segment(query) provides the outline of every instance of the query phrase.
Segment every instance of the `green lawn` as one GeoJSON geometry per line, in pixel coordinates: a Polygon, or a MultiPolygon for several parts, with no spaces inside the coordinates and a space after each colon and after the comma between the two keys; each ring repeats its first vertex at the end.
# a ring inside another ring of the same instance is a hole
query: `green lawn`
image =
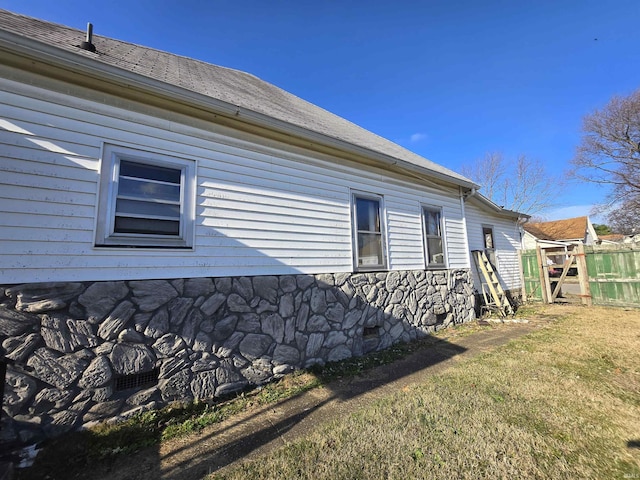
{"type": "Polygon", "coordinates": [[[424,383],[375,402],[339,421],[324,425],[304,438],[262,457],[252,459],[214,474],[211,479],[337,479],[498,478],[609,479],[640,478],[640,310],[548,306],[541,312],[556,319],[529,335],[494,351],[460,363],[424,383]]]}

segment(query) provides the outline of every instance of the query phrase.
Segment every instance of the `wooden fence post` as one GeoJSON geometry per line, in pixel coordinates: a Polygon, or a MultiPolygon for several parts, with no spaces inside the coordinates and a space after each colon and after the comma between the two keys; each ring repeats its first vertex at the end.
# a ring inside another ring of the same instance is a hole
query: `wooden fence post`
{"type": "Polygon", "coordinates": [[[592,306],[592,298],[590,289],[584,245],[580,244],[575,247],[574,251],[576,251],[576,260],[581,294],[580,294],[582,305],[592,306]]]}
{"type": "Polygon", "coordinates": [[[524,270],[522,250],[520,248],[518,251],[520,280],[521,282],[521,303],[523,304],[527,302],[526,286],[525,281],[524,270]]]}
{"type": "Polygon", "coordinates": [[[548,274],[548,269],[546,263],[546,254],[544,256],[541,248],[539,244],[536,244],[536,249],[537,259],[539,267],[539,273],[541,285],[541,295],[543,303],[548,303],[551,296],[549,281],[548,274]]]}

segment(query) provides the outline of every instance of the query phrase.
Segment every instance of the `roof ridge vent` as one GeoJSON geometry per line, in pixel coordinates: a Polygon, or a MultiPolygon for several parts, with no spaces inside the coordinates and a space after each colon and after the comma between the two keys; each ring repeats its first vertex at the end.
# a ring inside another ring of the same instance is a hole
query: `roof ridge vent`
{"type": "Polygon", "coordinates": [[[92,42],[93,32],[93,27],[92,23],[88,23],[87,25],[86,40],[81,43],[80,48],[91,52],[95,52],[96,51],[96,47],[95,46],[92,42]]]}

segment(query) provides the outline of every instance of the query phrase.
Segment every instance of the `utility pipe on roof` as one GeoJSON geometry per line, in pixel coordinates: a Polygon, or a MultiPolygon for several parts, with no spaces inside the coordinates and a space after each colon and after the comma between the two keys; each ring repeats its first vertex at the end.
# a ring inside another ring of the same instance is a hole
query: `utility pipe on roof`
{"type": "Polygon", "coordinates": [[[88,23],[87,26],[86,37],[85,41],[82,42],[80,46],[83,49],[91,52],[95,52],[96,48],[92,41],[93,39],[93,27],[92,23],[88,23]]]}

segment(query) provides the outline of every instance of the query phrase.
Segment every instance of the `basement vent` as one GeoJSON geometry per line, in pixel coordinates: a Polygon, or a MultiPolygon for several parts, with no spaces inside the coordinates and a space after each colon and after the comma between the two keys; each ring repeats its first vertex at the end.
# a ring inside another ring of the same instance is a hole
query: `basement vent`
{"type": "Polygon", "coordinates": [[[135,388],[151,386],[157,384],[159,375],[159,370],[157,368],[151,371],[128,375],[126,375],[114,378],[113,385],[114,391],[121,391],[135,388]]]}
{"type": "Polygon", "coordinates": [[[436,324],[439,325],[443,324],[446,319],[447,315],[447,313],[443,313],[439,314],[436,314],[436,324]]]}
{"type": "Polygon", "coordinates": [[[365,327],[363,331],[363,336],[364,338],[371,337],[375,337],[379,336],[379,328],[380,327],[377,326],[373,327],[365,327]]]}

